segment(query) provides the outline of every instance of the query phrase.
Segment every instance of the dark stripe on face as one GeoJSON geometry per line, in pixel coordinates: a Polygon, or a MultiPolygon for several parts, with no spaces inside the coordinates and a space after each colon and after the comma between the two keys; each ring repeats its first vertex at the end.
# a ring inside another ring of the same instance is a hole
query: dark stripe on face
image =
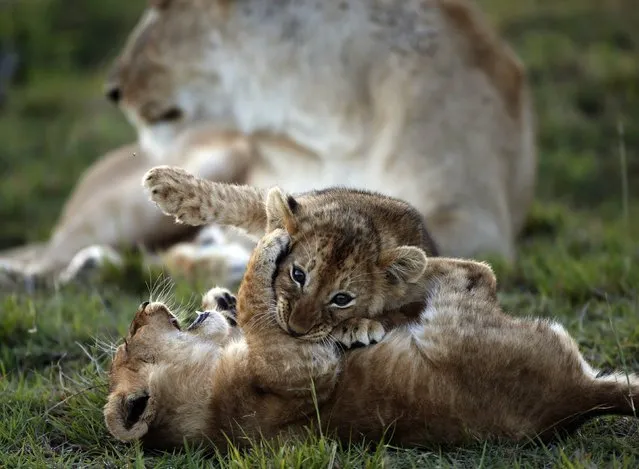
{"type": "Polygon", "coordinates": [[[281,251],[276,260],[276,267],[272,275],[271,281],[271,285],[274,290],[275,286],[275,282],[280,270],[280,267],[290,252],[292,246],[289,246],[289,249],[286,251],[281,251]]]}

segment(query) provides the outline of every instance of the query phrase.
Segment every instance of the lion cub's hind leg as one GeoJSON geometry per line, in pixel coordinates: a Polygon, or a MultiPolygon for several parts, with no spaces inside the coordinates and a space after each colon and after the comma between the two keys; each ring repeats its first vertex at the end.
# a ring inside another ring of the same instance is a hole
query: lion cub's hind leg
{"type": "Polygon", "coordinates": [[[486,316],[501,313],[497,297],[497,279],[489,264],[474,261],[449,258],[431,258],[422,280],[424,289],[427,296],[427,304],[420,318],[422,322],[437,321],[457,321],[462,317],[486,316]]]}
{"type": "Polygon", "coordinates": [[[207,223],[207,213],[210,209],[211,190],[203,186],[195,176],[179,167],[159,166],[151,169],[144,175],[143,184],[151,199],[164,213],[175,217],[177,222],[197,226],[207,223]]]}

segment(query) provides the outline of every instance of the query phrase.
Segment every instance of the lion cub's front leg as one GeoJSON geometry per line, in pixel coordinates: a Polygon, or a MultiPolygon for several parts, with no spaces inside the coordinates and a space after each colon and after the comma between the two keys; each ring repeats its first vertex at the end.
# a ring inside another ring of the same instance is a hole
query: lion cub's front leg
{"type": "Polygon", "coordinates": [[[262,234],[266,225],[266,213],[264,205],[266,193],[259,189],[247,186],[218,183],[199,178],[179,167],[159,166],[151,169],[144,175],[142,183],[152,201],[167,215],[174,216],[177,222],[195,226],[211,223],[215,223],[243,228],[252,233],[262,234]]]}

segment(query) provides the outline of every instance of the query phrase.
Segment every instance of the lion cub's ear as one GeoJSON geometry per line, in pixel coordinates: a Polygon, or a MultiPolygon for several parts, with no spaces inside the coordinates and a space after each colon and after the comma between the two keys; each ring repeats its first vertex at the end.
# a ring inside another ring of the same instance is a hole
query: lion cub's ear
{"type": "Polygon", "coordinates": [[[104,408],[104,415],[106,424],[108,429],[113,436],[122,441],[128,441],[137,440],[143,437],[148,432],[149,424],[155,417],[155,411],[152,405],[149,403],[150,397],[147,392],[140,392],[125,396],[110,396],[104,408]]]}
{"type": "Polygon", "coordinates": [[[298,208],[298,203],[293,196],[283,193],[279,188],[275,187],[269,190],[266,200],[267,228],[267,233],[279,228],[284,228],[291,236],[297,232],[297,221],[295,215],[298,208]]]}
{"type": "Polygon", "coordinates": [[[380,262],[388,274],[400,281],[408,283],[415,283],[421,278],[425,271],[428,262],[426,253],[421,249],[414,246],[401,246],[387,251],[380,256],[380,262]]]}

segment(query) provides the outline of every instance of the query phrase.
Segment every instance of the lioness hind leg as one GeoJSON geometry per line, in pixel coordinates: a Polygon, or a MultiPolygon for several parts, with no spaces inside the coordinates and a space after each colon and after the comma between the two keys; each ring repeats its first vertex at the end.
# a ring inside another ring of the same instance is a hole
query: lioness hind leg
{"type": "Polygon", "coordinates": [[[373,319],[361,318],[350,318],[334,328],[331,335],[336,341],[347,348],[353,348],[371,345],[375,344],[382,340],[386,333],[384,326],[380,322],[373,319]]]}
{"type": "Polygon", "coordinates": [[[92,245],[81,250],[74,256],[68,266],[58,275],[57,280],[62,285],[89,278],[102,267],[108,264],[120,268],[124,262],[121,255],[114,249],[107,245],[92,245]]]}
{"type": "Polygon", "coordinates": [[[438,247],[440,255],[462,258],[474,258],[478,256],[496,255],[501,257],[511,264],[515,259],[514,237],[509,213],[503,202],[495,202],[492,210],[488,211],[481,207],[472,205],[472,201],[464,201],[463,208],[443,209],[426,217],[426,224],[438,247]]]}

